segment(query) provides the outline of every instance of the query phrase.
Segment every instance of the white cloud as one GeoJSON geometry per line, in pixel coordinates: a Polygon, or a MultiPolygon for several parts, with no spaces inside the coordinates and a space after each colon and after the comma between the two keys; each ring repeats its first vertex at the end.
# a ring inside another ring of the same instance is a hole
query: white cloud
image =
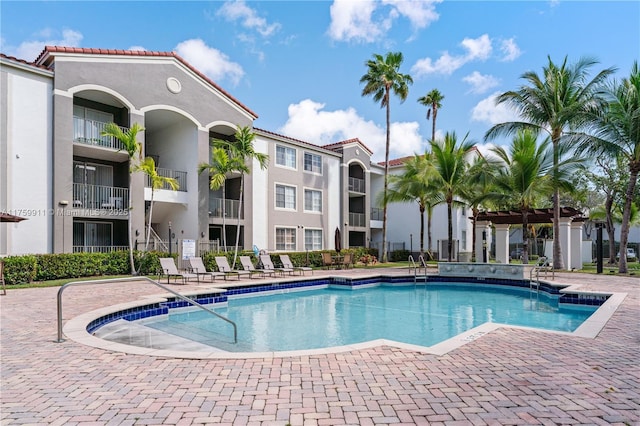
{"type": "Polygon", "coordinates": [[[244,71],[240,65],[230,60],[228,56],[216,49],[208,46],[200,39],[191,39],[181,42],[176,46],[175,51],[184,59],[201,72],[210,78],[215,81],[226,79],[230,80],[236,86],[244,75],[244,71]]]}
{"type": "Polygon", "coordinates": [[[499,83],[499,79],[498,79],[491,75],[483,75],[477,71],[474,72],[461,79],[465,82],[471,85],[470,93],[479,94],[485,93],[492,88],[496,87],[499,83]]]}
{"type": "MultiPolygon", "coordinates": [[[[353,138],[357,138],[374,152],[373,161],[384,161],[386,138],[386,130],[372,121],[366,120],[358,114],[355,109],[349,108],[345,110],[325,111],[324,104],[305,99],[296,104],[289,105],[288,110],[289,119],[278,131],[287,136],[321,145],[329,144],[353,138]]],[[[419,124],[415,122],[406,122],[402,123],[391,123],[391,141],[390,158],[395,158],[405,156],[424,151],[425,145],[419,133],[419,124]]]]}
{"type": "Polygon", "coordinates": [[[520,49],[515,42],[513,37],[506,40],[502,40],[501,43],[500,49],[504,56],[501,60],[504,61],[512,61],[518,58],[522,53],[520,49]]]}
{"type": "Polygon", "coordinates": [[[37,33],[36,36],[40,40],[31,40],[22,42],[19,46],[15,47],[9,46],[3,46],[6,54],[21,59],[29,61],[34,61],[43,50],[45,46],[55,46],[78,47],[84,36],[78,31],[67,29],[62,29],[61,37],[56,38],[57,31],[49,28],[45,28],[37,33]]]}
{"type": "Polygon", "coordinates": [[[467,51],[464,54],[455,56],[446,51],[434,62],[431,58],[424,58],[417,61],[411,68],[411,73],[418,77],[430,74],[439,74],[450,75],[465,64],[469,62],[478,60],[484,61],[490,57],[492,52],[492,42],[488,35],[485,34],[475,39],[466,38],[459,44],[467,51]]]}
{"type": "Polygon", "coordinates": [[[217,13],[217,15],[221,16],[230,21],[241,21],[241,25],[246,28],[257,31],[260,34],[265,37],[269,37],[278,31],[282,26],[278,23],[270,23],[264,18],[259,16],[255,9],[249,8],[243,0],[237,0],[235,1],[228,1],[224,3],[217,13]]]}
{"type": "Polygon", "coordinates": [[[147,49],[145,47],[137,45],[133,45],[135,46],[131,46],[127,49],[130,51],[147,51],[147,49]]]}
{"type": "Polygon", "coordinates": [[[369,1],[335,0],[330,8],[331,23],[328,30],[330,38],[337,41],[348,41],[368,43],[379,41],[391,29],[394,20],[403,17],[409,20],[414,30],[425,28],[440,17],[435,10],[435,5],[443,0],[385,0],[381,2],[369,1]]]}
{"type": "Polygon", "coordinates": [[[516,112],[509,108],[504,104],[496,105],[496,99],[500,92],[494,92],[493,94],[478,102],[472,110],[471,117],[471,121],[484,122],[493,125],[500,123],[514,121],[518,120],[518,116],[516,112]]]}

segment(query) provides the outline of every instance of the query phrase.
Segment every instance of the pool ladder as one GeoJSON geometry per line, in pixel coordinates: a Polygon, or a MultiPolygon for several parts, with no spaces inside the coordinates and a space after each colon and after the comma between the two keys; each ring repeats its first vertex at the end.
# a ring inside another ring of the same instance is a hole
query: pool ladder
{"type": "Polygon", "coordinates": [[[409,255],[408,259],[409,263],[409,271],[413,270],[414,278],[414,283],[417,283],[419,279],[426,283],[427,279],[427,266],[423,256],[419,255],[418,259],[419,265],[417,265],[412,255],[409,255]],[[424,270],[424,275],[419,275],[420,270],[424,270]]]}

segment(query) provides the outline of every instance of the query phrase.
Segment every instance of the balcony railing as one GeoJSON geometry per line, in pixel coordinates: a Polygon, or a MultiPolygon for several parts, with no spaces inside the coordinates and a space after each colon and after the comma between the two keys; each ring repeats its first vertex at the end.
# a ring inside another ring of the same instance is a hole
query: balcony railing
{"type": "Polygon", "coordinates": [[[130,248],[127,246],[73,246],[73,253],[108,253],[116,251],[125,251],[130,248]]]}
{"type": "MultiPolygon", "coordinates": [[[[222,212],[223,200],[219,198],[211,198],[210,200],[209,207],[210,217],[218,218],[222,218],[223,216],[222,212]]],[[[225,199],[225,217],[238,219],[238,208],[239,200],[225,199]]],[[[241,219],[244,219],[244,206],[241,212],[241,219]]]]}
{"type": "MultiPolygon", "coordinates": [[[[88,145],[92,145],[117,150],[122,150],[123,146],[119,140],[110,136],[101,136],[107,123],[75,117],[73,117],[74,131],[74,142],[88,145]]],[[[124,127],[120,127],[123,131],[127,131],[128,129],[124,127]]]]}
{"type": "Polygon", "coordinates": [[[348,177],[348,190],[353,192],[364,193],[365,193],[365,180],[357,178],[352,177],[348,177]]]}
{"type": "Polygon", "coordinates": [[[371,215],[370,219],[373,220],[377,220],[381,221],[384,220],[384,213],[383,209],[379,208],[372,208],[371,211],[371,215]]]}
{"type": "Polygon", "coordinates": [[[73,183],[73,203],[72,207],[78,209],[118,210],[126,212],[128,200],[129,192],[128,188],[124,188],[107,186],[83,184],[79,183],[73,183]]]}
{"type": "MultiPolygon", "coordinates": [[[[187,192],[187,172],[179,171],[163,168],[155,168],[158,175],[163,177],[174,178],[177,182],[180,187],[176,191],[187,192]]],[[[151,180],[149,176],[145,176],[146,180],[145,187],[151,188],[151,180]]],[[[170,186],[165,183],[161,189],[172,190],[170,186]]]]}
{"type": "Polygon", "coordinates": [[[349,216],[349,226],[365,227],[365,214],[359,213],[351,213],[350,211],[349,216]]]}

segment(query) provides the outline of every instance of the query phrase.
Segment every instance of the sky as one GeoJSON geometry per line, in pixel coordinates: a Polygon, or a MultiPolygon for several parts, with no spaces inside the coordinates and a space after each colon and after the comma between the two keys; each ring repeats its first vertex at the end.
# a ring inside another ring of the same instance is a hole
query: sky
{"type": "Polygon", "coordinates": [[[424,152],[431,137],[431,122],[426,119],[427,108],[416,100],[436,88],[445,96],[436,120],[438,138],[450,131],[477,142],[481,152],[486,152],[493,144],[508,145],[507,138],[486,142],[483,135],[494,124],[515,119],[514,111],[495,105],[494,96],[525,84],[521,74],[531,71],[540,74],[547,61],[574,63],[585,56],[597,60],[591,75],[611,66],[616,68],[615,78],[628,77],[634,61],[640,58],[640,1],[411,1],[407,0],[261,1],[18,1],[0,1],[0,52],[33,62],[45,45],[175,52],[260,116],[253,126],[320,145],[357,137],[374,152],[373,161],[384,161],[386,127],[385,110],[369,96],[362,96],[361,78],[367,71],[366,62],[376,54],[401,51],[404,59],[399,71],[414,79],[405,102],[394,96],[391,101],[391,159],[424,152]]]}

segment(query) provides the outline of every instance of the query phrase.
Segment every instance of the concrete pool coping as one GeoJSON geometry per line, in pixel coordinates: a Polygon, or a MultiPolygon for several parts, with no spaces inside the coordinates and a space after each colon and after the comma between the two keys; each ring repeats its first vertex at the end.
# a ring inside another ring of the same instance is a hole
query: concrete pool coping
{"type": "MultiPolygon", "coordinates": [[[[330,354],[388,346],[440,356],[446,354],[498,329],[505,328],[529,330],[585,338],[595,338],[605,326],[611,317],[623,302],[627,294],[615,292],[583,291],[580,284],[567,285],[542,281],[551,286],[561,286],[561,293],[608,296],[607,300],[573,332],[565,332],[495,323],[485,323],[431,346],[422,346],[385,339],[378,339],[355,344],[323,348],[291,351],[245,352],[228,352],[215,349],[200,351],[188,351],[173,349],[161,349],[130,345],[106,340],[88,333],[87,328],[91,322],[114,312],[137,307],[147,304],[166,301],[170,294],[149,295],[135,301],[123,303],[102,308],[82,314],[71,319],[64,325],[63,332],[67,338],[81,344],[100,349],[136,355],[143,355],[167,358],[192,359],[233,359],[278,358],[330,354]]],[[[275,279],[216,284],[208,285],[189,286],[189,290],[181,293],[187,296],[208,293],[224,293],[227,288],[242,287],[301,281],[302,276],[281,279],[275,279]]],[[[358,275],[358,279],[378,278],[384,274],[358,275]]],[[[174,346],[181,345],[181,339],[178,339],[174,346]]],[[[313,280],[313,277],[304,277],[305,280],[313,280]]],[[[330,278],[324,275],[323,279],[330,278]]]]}

